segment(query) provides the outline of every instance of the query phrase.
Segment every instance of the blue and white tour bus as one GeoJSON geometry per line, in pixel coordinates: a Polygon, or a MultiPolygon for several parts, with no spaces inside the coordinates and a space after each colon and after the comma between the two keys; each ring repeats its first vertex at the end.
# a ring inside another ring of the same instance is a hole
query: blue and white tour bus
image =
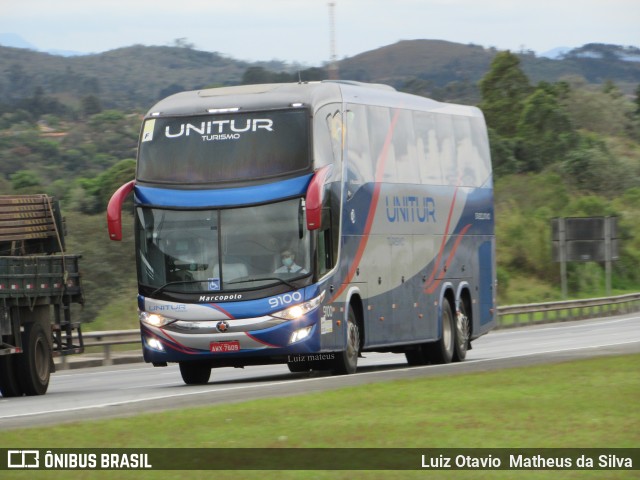
{"type": "Polygon", "coordinates": [[[136,178],[115,192],[107,209],[110,239],[122,239],[121,209],[126,196],[133,191],[140,327],[145,360],[158,367],[177,361],[185,384],[207,384],[212,368],[282,363],[294,372],[325,369],[342,374],[354,373],[362,352],[392,352],[404,354],[410,366],[463,360],[473,340],[489,331],[496,323],[496,282],[492,172],[486,128],[481,112],[474,107],[443,103],[399,92],[390,87],[345,81],[225,87],[178,93],[158,102],[145,116],[140,134],[136,178]]]}

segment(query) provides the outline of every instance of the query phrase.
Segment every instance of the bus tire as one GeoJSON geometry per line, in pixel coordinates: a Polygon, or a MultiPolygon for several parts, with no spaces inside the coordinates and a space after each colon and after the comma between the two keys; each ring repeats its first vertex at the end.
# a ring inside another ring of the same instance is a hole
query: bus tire
{"type": "Polygon", "coordinates": [[[347,323],[347,336],[346,347],[344,351],[338,353],[334,361],[333,373],[337,375],[352,374],[356,372],[358,359],[360,352],[360,331],[355,313],[351,304],[349,307],[347,323]]]}
{"type": "Polygon", "coordinates": [[[434,343],[425,344],[425,348],[432,364],[446,364],[452,362],[455,345],[455,322],[450,303],[448,300],[444,299],[442,305],[442,334],[440,339],[434,343]]]}
{"type": "Polygon", "coordinates": [[[23,392],[18,382],[15,367],[14,355],[2,355],[0,358],[0,394],[5,398],[22,396],[23,392]]]}
{"type": "Polygon", "coordinates": [[[207,362],[191,361],[189,362],[179,362],[180,373],[185,384],[190,385],[200,385],[207,384],[210,378],[211,372],[211,367],[207,362]]]}
{"type": "Polygon", "coordinates": [[[455,324],[455,341],[453,357],[453,361],[458,362],[464,361],[468,350],[470,333],[471,330],[470,319],[467,314],[466,306],[463,300],[460,300],[459,308],[456,313],[455,324]]]}
{"type": "Polygon", "coordinates": [[[49,338],[46,334],[44,329],[43,322],[36,321],[25,324],[23,336],[23,353],[16,355],[16,371],[20,386],[25,395],[29,396],[45,394],[48,388],[51,371],[51,364],[52,352],[49,338]]]}

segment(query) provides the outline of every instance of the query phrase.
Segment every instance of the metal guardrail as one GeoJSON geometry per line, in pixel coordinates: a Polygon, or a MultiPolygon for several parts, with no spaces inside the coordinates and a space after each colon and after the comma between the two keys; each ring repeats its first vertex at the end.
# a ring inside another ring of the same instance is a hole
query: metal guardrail
{"type": "Polygon", "coordinates": [[[640,292],[626,295],[588,299],[517,305],[498,307],[498,328],[504,328],[555,322],[577,320],[593,318],[597,316],[609,316],[628,313],[640,310],[640,292]]]}
{"type": "MultiPolygon", "coordinates": [[[[640,311],[640,293],[617,296],[588,299],[526,304],[498,307],[498,328],[504,328],[593,318],[597,316],[609,316],[640,311]]],[[[140,345],[140,332],[137,328],[131,330],[107,331],[99,331],[83,333],[84,344],[85,348],[98,347],[102,348],[102,358],[99,364],[110,365],[114,363],[114,359],[112,347],[118,345],[140,345]]],[[[62,368],[66,368],[67,361],[63,356],[62,363],[62,368]]]]}
{"type": "MultiPolygon", "coordinates": [[[[85,349],[85,353],[80,355],[58,357],[59,368],[65,369],[70,368],[70,364],[76,363],[80,359],[84,359],[83,363],[89,366],[111,365],[114,363],[113,346],[122,345],[135,345],[139,346],[141,341],[139,329],[125,330],[101,331],[87,332],[82,334],[85,349]],[[95,350],[101,352],[101,356],[96,358],[95,350]]],[[[142,358],[141,351],[139,357],[142,358]]]]}

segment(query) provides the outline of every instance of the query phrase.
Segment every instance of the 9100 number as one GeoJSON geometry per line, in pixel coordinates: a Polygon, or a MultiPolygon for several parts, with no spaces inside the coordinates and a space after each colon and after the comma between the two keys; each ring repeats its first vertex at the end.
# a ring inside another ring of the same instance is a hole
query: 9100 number
{"type": "Polygon", "coordinates": [[[303,300],[302,294],[299,292],[294,292],[292,293],[288,293],[275,297],[269,299],[269,304],[271,308],[276,308],[283,307],[292,303],[299,302],[303,300]]]}

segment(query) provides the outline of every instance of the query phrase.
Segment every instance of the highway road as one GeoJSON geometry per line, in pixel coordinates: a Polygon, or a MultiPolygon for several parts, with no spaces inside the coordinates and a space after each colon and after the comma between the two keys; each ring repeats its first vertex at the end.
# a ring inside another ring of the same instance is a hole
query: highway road
{"type": "Polygon", "coordinates": [[[158,369],[142,363],[107,367],[99,367],[61,371],[52,376],[48,393],[44,396],[0,399],[0,429],[40,426],[72,421],[122,416],[196,406],[235,402],[266,397],[295,395],[375,382],[482,371],[600,356],[640,352],[640,314],[636,313],[617,317],[561,323],[494,331],[474,342],[465,362],[445,365],[408,367],[404,355],[365,353],[365,358],[360,358],[358,371],[355,375],[335,377],[325,373],[297,374],[290,373],[285,365],[247,367],[243,369],[224,368],[213,370],[210,382],[202,386],[185,386],[176,365],[158,369]]]}

